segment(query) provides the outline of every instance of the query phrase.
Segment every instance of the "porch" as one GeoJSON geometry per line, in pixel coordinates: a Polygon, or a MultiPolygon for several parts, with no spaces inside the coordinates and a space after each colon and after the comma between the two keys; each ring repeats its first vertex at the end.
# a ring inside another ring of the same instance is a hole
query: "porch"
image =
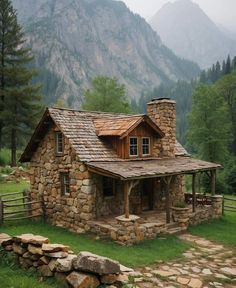
{"type": "Polygon", "coordinates": [[[112,215],[108,217],[100,217],[96,220],[90,222],[91,231],[100,235],[109,235],[112,239],[121,243],[129,244],[146,239],[154,238],[161,233],[174,233],[187,229],[189,223],[194,224],[204,221],[221,214],[220,207],[220,198],[215,195],[216,169],[221,165],[193,159],[187,157],[174,158],[113,162],[97,162],[89,163],[89,171],[100,175],[117,179],[122,182],[123,202],[123,215],[121,216],[122,212],[118,215],[112,215]],[[198,173],[205,173],[209,176],[211,185],[211,196],[207,197],[198,194],[196,190],[197,179],[198,173]],[[186,173],[192,175],[192,193],[184,195],[183,183],[177,188],[186,173]],[[139,194],[133,192],[137,187],[141,190],[139,194]],[[188,207],[182,207],[184,200],[188,205],[188,207]],[[154,198],[158,195],[158,201],[154,198]],[[153,187],[158,188],[156,191],[153,187]],[[135,201],[137,205],[135,209],[135,201]]]}

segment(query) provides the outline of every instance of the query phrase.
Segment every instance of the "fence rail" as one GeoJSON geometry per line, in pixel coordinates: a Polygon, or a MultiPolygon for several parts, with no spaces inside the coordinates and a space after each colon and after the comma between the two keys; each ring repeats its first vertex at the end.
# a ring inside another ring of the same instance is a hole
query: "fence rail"
{"type": "Polygon", "coordinates": [[[43,198],[41,200],[37,200],[31,201],[31,199],[28,191],[24,191],[22,192],[16,192],[1,194],[0,197],[0,225],[4,223],[6,221],[12,221],[16,220],[27,219],[41,216],[45,217],[45,208],[43,198]],[[23,196],[18,196],[21,194],[23,196]]]}
{"type": "Polygon", "coordinates": [[[225,211],[234,212],[236,212],[236,199],[234,198],[230,198],[223,196],[223,206],[222,204],[223,212],[222,210],[223,214],[222,212],[223,216],[225,213],[225,211]],[[227,202],[230,201],[231,203],[229,204],[225,202],[227,202]]]}

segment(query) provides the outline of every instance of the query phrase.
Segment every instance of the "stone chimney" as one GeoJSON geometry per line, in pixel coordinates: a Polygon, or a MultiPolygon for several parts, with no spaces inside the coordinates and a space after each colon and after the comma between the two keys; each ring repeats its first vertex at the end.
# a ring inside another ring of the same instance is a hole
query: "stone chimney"
{"type": "Polygon", "coordinates": [[[168,98],[160,98],[158,99],[154,99],[147,104],[147,114],[158,126],[165,134],[165,135],[156,146],[159,151],[157,156],[166,157],[175,157],[175,153],[176,131],[176,102],[168,98]]]}

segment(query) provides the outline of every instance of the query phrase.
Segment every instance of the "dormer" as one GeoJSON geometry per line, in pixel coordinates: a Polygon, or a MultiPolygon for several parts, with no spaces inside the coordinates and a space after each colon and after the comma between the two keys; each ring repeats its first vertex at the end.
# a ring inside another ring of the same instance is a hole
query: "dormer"
{"type": "Polygon", "coordinates": [[[95,119],[94,122],[95,127],[97,136],[103,140],[106,144],[110,144],[116,152],[119,157],[125,159],[132,159],[153,157],[157,153],[154,153],[154,144],[156,140],[164,137],[164,134],[160,128],[146,115],[137,115],[133,116],[124,116],[111,118],[109,117],[95,119]]]}

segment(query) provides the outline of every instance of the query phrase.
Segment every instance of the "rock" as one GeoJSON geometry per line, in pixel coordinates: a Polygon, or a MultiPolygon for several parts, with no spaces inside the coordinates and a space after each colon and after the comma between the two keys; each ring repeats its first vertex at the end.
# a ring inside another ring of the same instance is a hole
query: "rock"
{"type": "Polygon", "coordinates": [[[95,288],[99,286],[100,284],[100,283],[96,276],[92,275],[86,273],[72,272],[66,278],[70,285],[74,288],[95,288]]]}
{"type": "Polygon", "coordinates": [[[74,255],[71,255],[71,254],[69,255],[65,258],[61,259],[57,259],[56,262],[55,267],[56,271],[61,272],[67,272],[71,271],[73,267],[72,260],[76,258],[78,256],[74,255]]]}
{"type": "Polygon", "coordinates": [[[38,267],[38,272],[39,272],[41,276],[46,277],[52,277],[53,275],[53,273],[50,269],[48,265],[43,265],[38,267]]]}
{"type": "Polygon", "coordinates": [[[224,279],[222,280],[226,279],[229,279],[229,277],[225,276],[225,275],[217,273],[215,273],[214,276],[219,279],[224,279]]]}
{"type": "Polygon", "coordinates": [[[177,271],[173,270],[170,269],[169,271],[158,269],[160,270],[153,270],[152,273],[155,274],[160,275],[162,277],[168,277],[176,275],[177,275],[181,274],[177,271]]]}
{"type": "Polygon", "coordinates": [[[201,280],[195,278],[191,278],[190,282],[188,283],[188,287],[195,288],[201,288],[203,284],[201,280]]]}
{"type": "Polygon", "coordinates": [[[43,252],[41,247],[35,246],[31,244],[29,244],[28,247],[28,251],[33,254],[42,255],[43,255],[43,252]]]}
{"type": "Polygon", "coordinates": [[[51,258],[44,256],[39,259],[39,263],[40,265],[44,265],[44,264],[48,265],[50,261],[50,259],[51,258]]]}
{"type": "Polygon", "coordinates": [[[14,237],[13,238],[14,241],[17,242],[21,242],[27,244],[31,243],[29,244],[39,245],[39,246],[45,243],[48,243],[49,241],[49,239],[45,237],[39,235],[29,234],[24,234],[14,237]]]}
{"type": "Polygon", "coordinates": [[[129,282],[129,278],[128,275],[124,274],[119,274],[117,277],[116,282],[123,284],[125,284],[129,282]]]}
{"type": "Polygon", "coordinates": [[[204,275],[212,275],[212,273],[210,269],[203,269],[202,272],[204,275]]]}
{"type": "Polygon", "coordinates": [[[17,254],[23,255],[26,251],[27,253],[27,250],[20,245],[22,244],[13,243],[13,246],[12,247],[14,252],[17,254]]]}
{"type": "MultiPolygon", "coordinates": [[[[135,271],[131,268],[129,268],[121,264],[120,265],[120,271],[123,272],[132,272],[135,271]]],[[[149,269],[149,271],[150,271],[150,270],[149,269]]]]}
{"type": "Polygon", "coordinates": [[[119,274],[120,272],[120,265],[118,262],[108,258],[100,256],[87,252],[82,252],[74,259],[73,260],[73,265],[76,270],[78,270],[95,273],[100,275],[113,274],[119,274]]]}
{"type": "Polygon", "coordinates": [[[62,252],[48,253],[44,252],[44,255],[52,258],[65,258],[69,255],[68,254],[67,252],[64,252],[60,251],[62,252]]]}
{"type": "Polygon", "coordinates": [[[189,283],[190,279],[183,277],[178,277],[177,280],[178,283],[183,285],[187,285],[189,283]]]}
{"type": "Polygon", "coordinates": [[[42,251],[46,252],[47,253],[62,252],[60,251],[64,252],[68,252],[70,248],[71,247],[60,244],[43,244],[42,247],[42,251]]]}
{"type": "Polygon", "coordinates": [[[56,263],[57,259],[52,259],[49,263],[48,266],[49,268],[53,273],[56,269],[56,263]]]}
{"type": "Polygon", "coordinates": [[[29,259],[27,258],[19,257],[19,263],[23,269],[24,268],[27,269],[31,267],[32,265],[33,267],[33,262],[29,259]]]}
{"type": "Polygon", "coordinates": [[[4,247],[5,246],[11,245],[13,241],[12,237],[10,235],[3,233],[1,233],[0,236],[0,245],[4,247]]]}
{"type": "Polygon", "coordinates": [[[117,281],[117,277],[119,277],[115,274],[109,274],[101,276],[100,280],[102,284],[112,284],[116,282],[117,281]]]}
{"type": "Polygon", "coordinates": [[[224,274],[228,275],[229,276],[236,276],[236,268],[224,267],[219,269],[221,270],[220,271],[224,274]]]}

